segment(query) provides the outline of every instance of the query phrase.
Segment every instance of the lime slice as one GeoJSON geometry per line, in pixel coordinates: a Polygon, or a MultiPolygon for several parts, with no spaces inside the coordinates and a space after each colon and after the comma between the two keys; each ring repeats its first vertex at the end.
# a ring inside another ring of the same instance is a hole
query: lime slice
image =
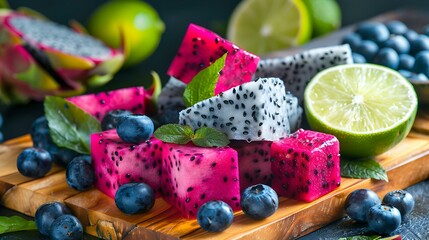
{"type": "Polygon", "coordinates": [[[232,14],[231,18],[228,25],[227,38],[232,42],[244,49],[258,55],[299,45],[308,41],[311,36],[311,22],[306,7],[301,0],[243,0],[236,8],[232,14]]]}
{"type": "Polygon", "coordinates": [[[418,102],[416,94],[410,82],[395,71],[381,66],[369,64],[352,64],[348,65],[342,65],[327,69],[317,74],[308,84],[304,93],[304,102],[307,119],[311,129],[335,135],[340,141],[341,155],[355,157],[367,157],[377,155],[386,151],[401,141],[410,131],[416,115],[418,102]]]}

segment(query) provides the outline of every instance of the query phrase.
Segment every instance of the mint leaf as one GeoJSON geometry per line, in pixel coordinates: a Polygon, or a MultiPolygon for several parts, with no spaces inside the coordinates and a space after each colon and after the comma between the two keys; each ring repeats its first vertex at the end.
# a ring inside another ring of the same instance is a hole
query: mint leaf
{"type": "Polygon", "coordinates": [[[371,158],[353,159],[341,158],[341,177],[360,178],[370,178],[379,180],[383,180],[388,182],[388,178],[386,172],[378,162],[371,158]]]}
{"type": "Polygon", "coordinates": [[[225,64],[226,52],[223,56],[218,59],[212,64],[195,75],[191,82],[187,86],[184,92],[183,98],[186,106],[189,107],[196,103],[214,96],[214,91],[219,77],[219,73],[223,68],[225,64]]]}
{"type": "Polygon", "coordinates": [[[229,140],[227,136],[223,133],[215,129],[207,127],[202,127],[195,132],[195,135],[192,141],[195,145],[203,147],[221,147],[225,146],[229,144],[229,140]]]}
{"type": "Polygon", "coordinates": [[[10,217],[0,216],[0,234],[17,231],[28,230],[34,230],[38,229],[34,221],[30,221],[18,216],[14,216],[10,217]]]}
{"type": "Polygon", "coordinates": [[[374,235],[372,236],[356,236],[340,238],[337,240],[381,240],[381,236],[378,236],[374,235]]]}
{"type": "Polygon", "coordinates": [[[44,107],[45,113],[49,126],[52,139],[56,145],[63,147],[85,154],[90,154],[90,133],[101,132],[101,127],[99,122],[96,119],[73,104],[60,97],[48,96],[44,102],[44,107]]]}
{"type": "Polygon", "coordinates": [[[177,124],[167,124],[160,127],[154,132],[154,136],[159,139],[165,142],[180,144],[185,144],[192,140],[192,139],[194,135],[193,129],[189,126],[185,126],[177,124]]]}

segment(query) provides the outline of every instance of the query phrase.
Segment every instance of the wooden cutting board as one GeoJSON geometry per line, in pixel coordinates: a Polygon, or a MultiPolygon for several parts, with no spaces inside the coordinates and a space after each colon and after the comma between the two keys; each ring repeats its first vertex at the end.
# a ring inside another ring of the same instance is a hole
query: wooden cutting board
{"type": "Polygon", "coordinates": [[[70,188],[65,181],[65,170],[57,166],[52,169],[47,176],[39,179],[33,179],[27,178],[18,173],[16,167],[16,157],[23,149],[32,146],[30,136],[26,136],[9,141],[0,146],[0,187],[1,205],[33,217],[39,205],[49,201],[61,201],[66,203],[84,224],[86,232],[92,235],[108,239],[255,239],[259,238],[272,239],[289,239],[304,235],[343,216],[342,206],[347,195],[352,191],[359,188],[368,188],[377,192],[381,197],[390,190],[405,188],[429,177],[429,134],[429,112],[421,110],[418,115],[413,130],[405,140],[389,151],[377,157],[378,162],[388,171],[389,182],[366,179],[355,179],[343,178],[341,185],[337,190],[311,203],[306,203],[284,198],[280,199],[279,209],[273,216],[261,221],[256,221],[247,217],[240,211],[235,214],[233,225],[222,233],[208,233],[199,228],[196,220],[186,220],[180,217],[178,212],[161,199],[157,199],[154,208],[146,214],[132,215],[123,214],[117,209],[113,200],[95,189],[84,192],[79,192],[70,188]]]}

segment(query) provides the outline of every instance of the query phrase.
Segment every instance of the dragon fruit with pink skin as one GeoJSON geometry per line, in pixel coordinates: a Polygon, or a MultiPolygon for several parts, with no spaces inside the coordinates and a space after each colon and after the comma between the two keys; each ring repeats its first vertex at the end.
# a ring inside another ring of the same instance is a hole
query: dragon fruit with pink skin
{"type": "Polygon", "coordinates": [[[270,141],[255,141],[249,143],[245,141],[231,141],[229,146],[237,151],[238,155],[238,158],[240,189],[242,193],[246,188],[256,184],[260,184],[271,185],[272,178],[271,163],[271,159],[270,150],[272,142],[270,141]]]}
{"type": "Polygon", "coordinates": [[[160,185],[162,166],[162,150],[164,145],[162,141],[152,137],[147,141],[138,145],[127,143],[120,139],[115,130],[108,130],[103,132],[91,134],[90,138],[92,162],[94,167],[96,179],[95,185],[100,191],[113,198],[119,186],[132,182],[142,182],[148,184],[155,192],[156,196],[161,196],[161,185],[160,185]]]}
{"type": "Polygon", "coordinates": [[[0,12],[0,48],[5,51],[0,51],[0,63],[6,67],[0,72],[3,86],[5,84],[10,88],[17,89],[16,92],[31,99],[42,100],[45,95],[59,95],[66,96],[75,95],[84,91],[87,86],[99,86],[110,80],[123,64],[124,57],[121,50],[111,49],[100,41],[88,35],[76,31],[43,18],[27,15],[23,13],[2,8],[0,12]]]}
{"type": "Polygon", "coordinates": [[[299,200],[310,202],[336,189],[341,184],[340,169],[340,156],[339,151],[340,147],[338,139],[335,136],[323,133],[300,129],[288,137],[278,141],[273,142],[271,146],[271,159],[272,163],[271,168],[273,175],[272,188],[281,196],[290,197],[299,200]]]}
{"type": "Polygon", "coordinates": [[[220,73],[220,76],[215,89],[215,94],[222,92],[246,82],[250,82],[259,62],[259,57],[244,50],[236,46],[232,43],[222,38],[213,32],[200,26],[194,24],[190,24],[185,35],[177,54],[173,60],[168,70],[168,75],[180,80],[185,83],[189,83],[195,75],[203,69],[214,63],[215,61],[226,53],[227,55],[225,62],[225,66],[220,73]]]}
{"type": "Polygon", "coordinates": [[[286,90],[291,92],[294,96],[298,98],[300,104],[302,104],[303,98],[304,90],[310,80],[319,72],[324,69],[338,65],[345,64],[349,64],[353,63],[350,46],[348,44],[344,45],[334,46],[312,49],[290,56],[279,58],[270,58],[261,60],[258,65],[255,75],[253,76],[253,80],[258,80],[259,78],[274,77],[282,79],[285,85],[286,90]]]}
{"type": "Polygon", "coordinates": [[[238,164],[237,152],[233,149],[229,147],[207,148],[197,147],[191,144],[185,145],[181,145],[165,143],[162,155],[162,190],[164,199],[178,210],[184,218],[195,218],[200,206],[209,201],[214,200],[220,200],[225,202],[234,210],[240,210],[240,190],[238,164]]]}
{"type": "Polygon", "coordinates": [[[146,90],[142,87],[132,87],[126,88],[118,89],[106,92],[102,92],[71,97],[66,99],[71,102],[88,113],[93,116],[98,120],[101,121],[106,113],[113,110],[128,110],[136,114],[145,114],[145,107],[147,99],[146,94],[146,90]]]}

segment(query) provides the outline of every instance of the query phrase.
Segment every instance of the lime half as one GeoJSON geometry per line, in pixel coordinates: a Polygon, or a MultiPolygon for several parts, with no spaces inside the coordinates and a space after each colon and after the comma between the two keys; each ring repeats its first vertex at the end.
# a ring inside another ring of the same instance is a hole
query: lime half
{"type": "Polygon", "coordinates": [[[232,42],[244,49],[258,55],[299,45],[308,41],[311,36],[311,21],[306,7],[301,0],[243,0],[236,8],[232,14],[231,18],[228,25],[227,38],[232,42]]]}
{"type": "Polygon", "coordinates": [[[304,95],[304,102],[307,119],[311,129],[335,135],[340,140],[341,155],[352,157],[367,157],[381,154],[399,143],[410,131],[416,115],[418,102],[416,94],[410,82],[395,71],[381,66],[369,64],[349,64],[326,69],[315,76],[307,86],[304,95]]]}

